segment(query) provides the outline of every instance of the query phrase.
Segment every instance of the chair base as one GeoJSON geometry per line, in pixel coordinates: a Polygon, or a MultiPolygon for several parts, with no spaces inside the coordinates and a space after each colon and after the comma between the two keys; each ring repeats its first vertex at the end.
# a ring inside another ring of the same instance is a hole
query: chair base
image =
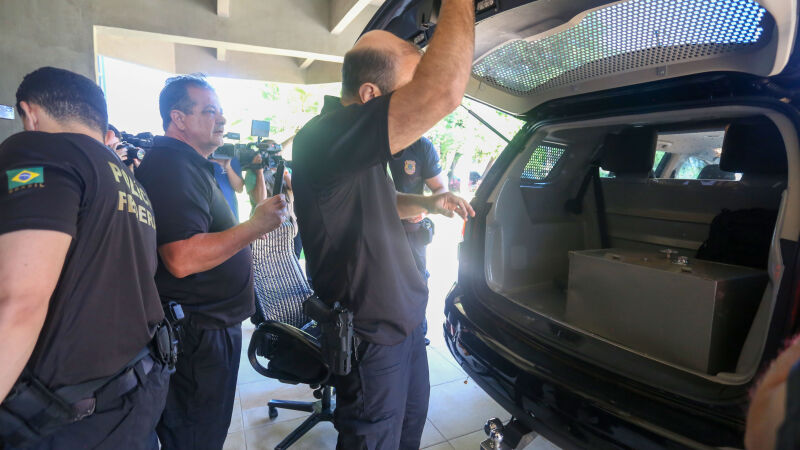
{"type": "Polygon", "coordinates": [[[300,411],[311,412],[311,415],[276,446],[274,450],[284,450],[288,448],[320,422],[333,422],[333,412],[335,408],[332,403],[333,387],[327,386],[320,387],[321,393],[321,399],[311,402],[304,402],[280,400],[273,400],[268,403],[270,419],[275,419],[278,415],[278,408],[300,411]]]}

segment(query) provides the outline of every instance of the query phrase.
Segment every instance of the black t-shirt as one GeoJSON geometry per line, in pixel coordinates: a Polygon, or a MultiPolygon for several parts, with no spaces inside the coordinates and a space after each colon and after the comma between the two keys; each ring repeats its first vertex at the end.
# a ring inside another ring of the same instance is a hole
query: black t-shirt
{"type": "Polygon", "coordinates": [[[423,137],[402,151],[401,156],[389,162],[389,166],[396,190],[403,193],[416,194],[420,195],[424,193],[425,181],[440,174],[442,170],[440,163],[439,156],[431,141],[423,137]]]}
{"type": "MultiPolygon", "coordinates": [[[[159,246],[173,242],[187,239],[197,234],[220,232],[235,226],[237,222],[227,202],[214,177],[214,163],[204,158],[188,144],[170,137],[159,136],[154,139],[154,145],[136,171],[136,176],[149,192],[155,214],[157,227],[157,242],[159,246]]],[[[162,301],[174,300],[181,304],[186,314],[194,324],[206,328],[224,328],[240,322],[255,313],[252,268],[251,248],[247,246],[215,268],[179,279],[173,276],[159,259],[156,281],[162,301]]]]}
{"type": "Polygon", "coordinates": [[[12,136],[0,145],[0,202],[0,233],[33,229],[60,231],[73,236],[60,277],[50,301],[45,323],[29,362],[32,373],[53,388],[111,375],[119,370],[143,349],[152,337],[155,327],[164,317],[153,278],[157,265],[155,224],[148,196],[114,153],[87,135],[64,133],[23,132],[12,136]]]}
{"type": "Polygon", "coordinates": [[[354,323],[357,333],[366,340],[383,345],[392,345],[402,341],[423,320],[427,301],[427,287],[417,269],[396,209],[396,192],[387,172],[387,162],[392,159],[388,139],[388,106],[391,95],[384,95],[362,105],[342,106],[338,98],[326,97],[323,112],[303,127],[294,140],[293,153],[293,184],[295,195],[295,208],[310,273],[316,293],[326,302],[339,301],[354,312],[354,323]]]}

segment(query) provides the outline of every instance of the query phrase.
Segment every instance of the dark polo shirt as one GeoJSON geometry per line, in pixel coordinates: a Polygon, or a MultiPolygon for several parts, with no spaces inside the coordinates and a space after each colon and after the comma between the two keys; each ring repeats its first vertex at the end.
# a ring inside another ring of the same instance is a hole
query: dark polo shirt
{"type": "Polygon", "coordinates": [[[400,343],[423,320],[428,296],[427,287],[417,269],[396,209],[396,192],[387,171],[387,163],[392,159],[388,139],[388,106],[391,95],[384,95],[362,105],[342,106],[338,98],[326,97],[322,112],[303,127],[294,140],[293,153],[293,186],[295,194],[295,208],[310,273],[316,293],[327,302],[339,301],[354,312],[354,324],[358,335],[371,342],[386,345],[400,343]]]}
{"type": "MultiPolygon", "coordinates": [[[[440,174],[442,170],[438,153],[429,139],[422,137],[403,151],[401,155],[388,163],[397,192],[423,195],[425,186],[425,181],[440,174]]],[[[415,232],[421,228],[421,222],[412,223],[404,220],[403,225],[406,232],[415,232]]]]}
{"type": "MultiPolygon", "coordinates": [[[[187,239],[197,234],[220,232],[235,226],[237,222],[227,202],[214,177],[214,163],[204,158],[186,143],[172,138],[159,136],[154,139],[154,146],[135,173],[149,194],[155,215],[158,246],[187,239]]],[[[254,313],[254,299],[251,252],[248,245],[217,267],[179,279],[173,276],[166,268],[160,258],[155,278],[162,301],[175,300],[183,306],[184,311],[193,323],[206,328],[224,328],[240,322],[254,313]]]]}
{"type": "Polygon", "coordinates": [[[423,195],[425,186],[425,180],[436,176],[440,174],[442,170],[438,153],[429,139],[423,137],[404,150],[401,156],[390,161],[389,165],[395,187],[398,192],[423,195]]]}

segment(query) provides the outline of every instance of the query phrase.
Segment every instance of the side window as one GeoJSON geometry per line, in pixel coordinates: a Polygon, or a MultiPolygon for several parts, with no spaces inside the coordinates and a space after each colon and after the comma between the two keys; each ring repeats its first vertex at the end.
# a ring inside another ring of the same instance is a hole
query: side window
{"type": "Polygon", "coordinates": [[[667,132],[659,133],[652,174],[654,178],[665,179],[698,180],[737,180],[741,179],[741,174],[722,171],[719,166],[725,130],[704,130],[702,131],[680,132],[667,132]]]}
{"type": "Polygon", "coordinates": [[[521,178],[523,182],[527,181],[536,183],[545,181],[549,177],[551,173],[563,156],[567,148],[560,144],[543,142],[534,150],[523,171],[521,178]]]}

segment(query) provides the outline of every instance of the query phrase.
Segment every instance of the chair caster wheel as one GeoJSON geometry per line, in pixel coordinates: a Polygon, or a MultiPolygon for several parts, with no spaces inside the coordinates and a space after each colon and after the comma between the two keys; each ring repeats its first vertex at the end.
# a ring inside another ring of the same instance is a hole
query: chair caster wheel
{"type": "Polygon", "coordinates": [[[271,419],[274,419],[278,417],[278,412],[277,408],[273,407],[270,406],[268,411],[270,420],[271,419]]]}
{"type": "Polygon", "coordinates": [[[318,389],[313,392],[313,396],[317,399],[321,399],[323,395],[322,389],[318,389]]]}

